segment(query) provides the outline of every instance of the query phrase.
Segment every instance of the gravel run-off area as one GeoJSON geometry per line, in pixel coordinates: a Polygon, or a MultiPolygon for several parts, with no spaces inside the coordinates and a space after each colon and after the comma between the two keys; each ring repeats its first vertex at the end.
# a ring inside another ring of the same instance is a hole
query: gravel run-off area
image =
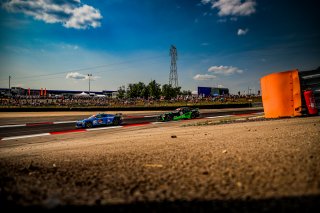
{"type": "MultiPolygon", "coordinates": [[[[97,131],[26,139],[10,147],[10,141],[0,141],[0,209],[39,209],[44,210],[77,209],[100,209],[113,211],[182,212],[190,211],[201,212],[220,210],[235,212],[264,212],[278,210],[284,211],[307,212],[320,209],[320,116],[315,117],[293,118],[214,125],[184,125],[189,122],[172,122],[165,124],[101,131],[97,131]]],[[[195,123],[200,121],[188,121],[195,123]]]]}

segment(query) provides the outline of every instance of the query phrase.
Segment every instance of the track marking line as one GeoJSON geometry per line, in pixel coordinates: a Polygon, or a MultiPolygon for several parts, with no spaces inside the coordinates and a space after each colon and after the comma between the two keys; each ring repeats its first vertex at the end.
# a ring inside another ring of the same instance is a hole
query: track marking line
{"type": "Polygon", "coordinates": [[[160,115],[148,115],[143,117],[146,117],[144,118],[154,117],[158,117],[160,115]]]}
{"type": "Polygon", "coordinates": [[[77,121],[60,121],[56,122],[46,122],[32,123],[20,124],[4,125],[0,126],[0,128],[6,128],[17,127],[32,126],[38,126],[43,125],[58,124],[70,123],[74,123],[77,121]]]}
{"type": "Polygon", "coordinates": [[[257,113],[253,113],[251,114],[259,115],[263,115],[265,113],[263,112],[255,112],[257,113]]]}
{"type": "Polygon", "coordinates": [[[59,124],[70,123],[74,123],[78,121],[59,121],[57,122],[53,122],[53,124],[59,124]]]}
{"type": "Polygon", "coordinates": [[[50,135],[50,133],[43,133],[39,134],[25,135],[19,136],[5,137],[0,140],[12,140],[16,139],[29,138],[33,137],[46,136],[50,135]]]}
{"type": "Polygon", "coordinates": [[[208,119],[218,118],[231,117],[235,115],[224,115],[223,116],[219,116],[207,117],[204,118],[208,119]]]}
{"type": "Polygon", "coordinates": [[[4,128],[13,127],[19,127],[26,126],[26,124],[18,124],[16,125],[6,125],[0,126],[0,128],[4,128]]]}
{"type": "Polygon", "coordinates": [[[112,126],[110,127],[104,127],[98,128],[86,129],[86,131],[95,131],[109,129],[121,128],[124,126],[112,126]]]}

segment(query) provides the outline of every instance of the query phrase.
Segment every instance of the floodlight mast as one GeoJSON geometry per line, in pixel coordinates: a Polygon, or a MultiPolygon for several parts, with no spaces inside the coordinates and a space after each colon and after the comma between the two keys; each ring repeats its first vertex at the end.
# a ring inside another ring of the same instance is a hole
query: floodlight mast
{"type": "Polygon", "coordinates": [[[11,95],[11,76],[9,74],[9,92],[11,95]]]}
{"type": "Polygon", "coordinates": [[[91,78],[92,74],[86,74],[88,75],[89,85],[89,96],[90,94],[90,76],[91,78]]]}

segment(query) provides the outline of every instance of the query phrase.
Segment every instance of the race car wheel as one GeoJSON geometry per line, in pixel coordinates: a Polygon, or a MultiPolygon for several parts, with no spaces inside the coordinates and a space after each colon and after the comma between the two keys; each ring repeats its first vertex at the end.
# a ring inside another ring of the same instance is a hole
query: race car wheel
{"type": "Polygon", "coordinates": [[[113,123],[114,126],[116,126],[120,124],[120,122],[119,118],[114,118],[113,123]]]}
{"type": "Polygon", "coordinates": [[[88,128],[92,128],[92,126],[93,126],[91,122],[86,122],[85,127],[88,128]]]}
{"type": "Polygon", "coordinates": [[[191,115],[191,119],[197,118],[196,117],[195,113],[192,113],[191,115]]]}
{"type": "Polygon", "coordinates": [[[165,121],[169,121],[172,120],[172,117],[168,115],[165,116],[165,121]]]}

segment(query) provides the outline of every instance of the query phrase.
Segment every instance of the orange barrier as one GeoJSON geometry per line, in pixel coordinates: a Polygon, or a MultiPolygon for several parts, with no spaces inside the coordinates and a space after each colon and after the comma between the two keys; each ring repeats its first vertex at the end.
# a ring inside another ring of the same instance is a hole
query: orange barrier
{"type": "Polygon", "coordinates": [[[288,71],[275,73],[265,76],[260,79],[261,83],[262,100],[264,109],[265,117],[268,118],[291,117],[294,116],[301,116],[302,103],[301,102],[301,95],[300,82],[299,77],[298,70],[288,71]]]}

